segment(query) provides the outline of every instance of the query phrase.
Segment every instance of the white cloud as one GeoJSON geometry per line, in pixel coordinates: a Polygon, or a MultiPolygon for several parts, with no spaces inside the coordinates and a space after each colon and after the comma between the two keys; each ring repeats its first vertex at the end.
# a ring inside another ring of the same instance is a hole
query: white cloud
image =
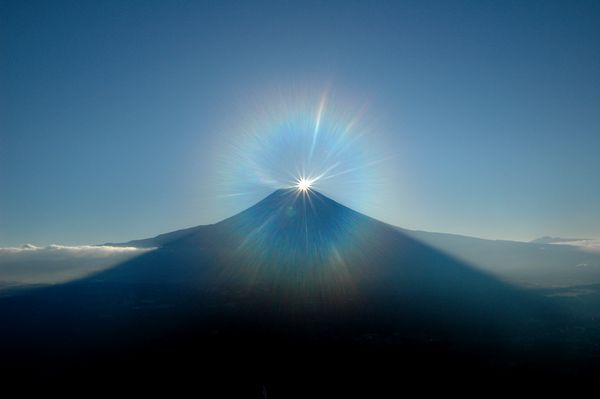
{"type": "Polygon", "coordinates": [[[60,253],[70,254],[97,255],[109,255],[117,253],[128,253],[149,250],[146,248],[126,247],[102,245],[87,245],[71,246],[55,244],[51,244],[47,246],[37,246],[30,244],[25,244],[18,247],[0,247],[0,254],[36,253],[51,253],[55,254],[60,253]]]}
{"type": "Polygon", "coordinates": [[[75,246],[55,244],[44,246],[37,246],[28,244],[16,247],[0,247],[0,283],[21,284],[60,283],[78,278],[115,266],[152,249],[148,248],[125,247],[104,245],[81,245],[75,246]]]}
{"type": "Polygon", "coordinates": [[[566,241],[562,241],[551,243],[557,245],[568,245],[578,247],[584,250],[596,252],[600,252],[600,238],[594,238],[590,239],[586,239],[566,241]]]}

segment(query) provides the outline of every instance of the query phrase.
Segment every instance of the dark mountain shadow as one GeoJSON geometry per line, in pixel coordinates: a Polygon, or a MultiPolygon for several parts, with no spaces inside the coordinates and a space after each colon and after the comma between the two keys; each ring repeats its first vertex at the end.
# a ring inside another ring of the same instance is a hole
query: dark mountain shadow
{"type": "Polygon", "coordinates": [[[325,396],[399,388],[394,381],[401,380],[404,388],[433,380],[456,387],[463,385],[465,373],[475,378],[470,387],[493,383],[509,377],[515,383],[534,384],[556,373],[565,382],[575,378],[588,378],[587,369],[578,374],[561,375],[560,338],[550,332],[560,330],[566,322],[546,300],[510,286],[420,242],[393,227],[359,214],[316,192],[303,193],[296,190],[279,190],[249,209],[219,223],[183,230],[125,244],[158,248],[115,267],[74,282],[0,299],[0,311],[6,326],[0,334],[0,347],[8,365],[5,374],[20,382],[32,373],[57,382],[73,374],[81,381],[135,384],[152,379],[162,386],[201,384],[201,392],[281,397],[325,396]]]}

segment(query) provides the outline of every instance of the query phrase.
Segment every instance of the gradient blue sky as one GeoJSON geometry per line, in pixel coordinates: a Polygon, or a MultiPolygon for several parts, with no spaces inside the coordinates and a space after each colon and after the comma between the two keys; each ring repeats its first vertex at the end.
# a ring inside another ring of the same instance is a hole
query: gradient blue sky
{"type": "Polygon", "coordinates": [[[376,185],[336,187],[326,193],[370,215],[399,226],[493,238],[528,240],[543,235],[600,237],[600,1],[570,1],[312,2],[72,1],[0,1],[0,245],[63,243],[73,244],[131,240],[189,226],[215,222],[254,203],[269,192],[259,190],[232,203],[223,199],[221,158],[240,135],[237,125],[262,104],[281,101],[271,94],[329,87],[343,103],[369,102],[366,119],[374,122],[367,141],[394,154],[379,170],[376,185]],[[369,187],[369,200],[355,201],[364,188],[369,187]]]}

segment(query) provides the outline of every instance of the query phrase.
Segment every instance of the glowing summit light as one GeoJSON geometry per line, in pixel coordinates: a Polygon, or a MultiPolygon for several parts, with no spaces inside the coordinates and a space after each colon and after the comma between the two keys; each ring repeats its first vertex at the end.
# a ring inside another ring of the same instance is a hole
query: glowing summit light
{"type": "Polygon", "coordinates": [[[348,97],[337,95],[328,89],[324,92],[313,90],[284,92],[278,89],[276,95],[269,96],[267,104],[247,105],[247,117],[235,118],[236,125],[226,129],[233,132],[238,131],[229,145],[230,151],[224,152],[225,156],[215,169],[218,173],[223,195],[238,211],[278,189],[291,189],[298,194],[307,194],[317,192],[334,197],[349,206],[366,210],[370,198],[383,187],[382,179],[387,172],[382,163],[389,157],[383,154],[396,149],[384,149],[371,140],[377,127],[366,115],[367,104],[354,104],[348,101],[348,97]]]}
{"type": "Polygon", "coordinates": [[[313,181],[309,179],[304,178],[300,178],[297,182],[296,187],[299,191],[305,192],[309,190],[313,181]]]}
{"type": "Polygon", "coordinates": [[[246,265],[231,270],[235,274],[244,269],[244,281],[263,284],[260,276],[269,275],[269,284],[282,284],[288,289],[313,291],[326,289],[346,300],[358,283],[354,281],[351,266],[359,254],[354,247],[364,237],[369,240],[372,223],[368,218],[359,218],[351,211],[327,197],[333,196],[347,206],[368,211],[369,199],[381,189],[384,170],[379,166],[385,159],[378,145],[370,140],[376,126],[370,121],[364,119],[366,104],[359,106],[348,103],[346,97],[335,96],[329,89],[324,93],[313,91],[287,93],[278,89],[273,99],[263,106],[255,107],[247,106],[248,117],[239,119],[231,130],[240,132],[230,144],[231,151],[215,169],[220,175],[220,182],[223,186],[223,196],[238,203],[233,210],[237,212],[264,198],[258,205],[242,212],[236,222],[230,225],[232,235],[240,238],[240,244],[232,251],[246,265]],[[309,276],[309,284],[296,284],[305,276],[309,276]]]}

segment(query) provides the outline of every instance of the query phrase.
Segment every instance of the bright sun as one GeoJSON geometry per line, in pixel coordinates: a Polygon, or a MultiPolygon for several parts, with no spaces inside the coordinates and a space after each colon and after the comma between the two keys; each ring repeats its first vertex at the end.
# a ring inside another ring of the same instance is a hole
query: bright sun
{"type": "Polygon", "coordinates": [[[303,191],[304,192],[309,190],[311,186],[312,182],[313,181],[305,178],[300,178],[297,182],[296,186],[299,191],[303,191]]]}

